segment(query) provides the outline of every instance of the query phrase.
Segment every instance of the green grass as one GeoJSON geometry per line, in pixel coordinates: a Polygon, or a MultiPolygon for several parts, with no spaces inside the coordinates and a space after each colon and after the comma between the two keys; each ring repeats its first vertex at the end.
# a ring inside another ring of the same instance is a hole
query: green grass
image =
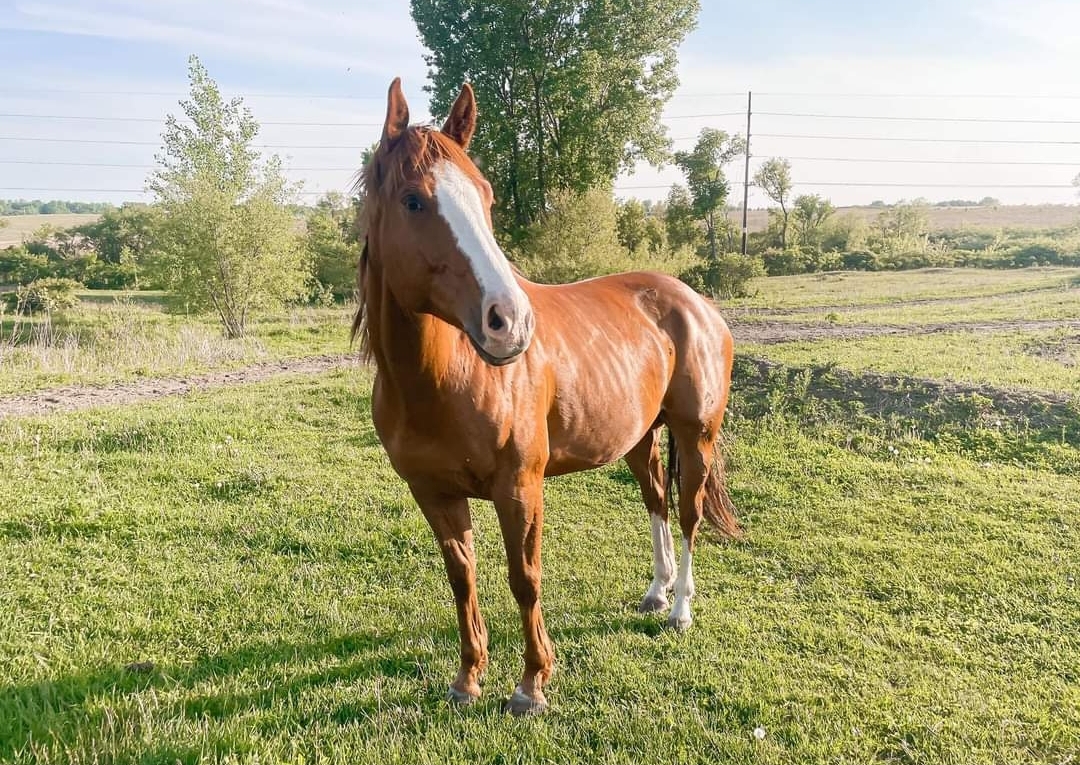
{"type": "Polygon", "coordinates": [[[885,305],[915,300],[947,299],[977,296],[989,296],[1044,289],[1062,289],[1080,284],[1080,269],[1056,267],[1016,270],[993,270],[962,268],[939,268],[897,272],[836,272],[756,279],[751,285],[754,297],[724,302],[726,306],[739,307],[795,308],[818,306],[844,306],[885,305]]]}
{"type": "Polygon", "coordinates": [[[161,293],[91,293],[90,301],[83,292],[79,307],[53,317],[0,317],[0,396],[68,384],[99,384],[234,368],[257,362],[347,352],[351,308],[294,308],[250,320],[247,337],[228,341],[214,317],[177,315],[164,312],[161,293]]]}
{"type": "Polygon", "coordinates": [[[917,377],[1080,394],[1080,332],[1070,329],[1056,329],[1049,331],[1027,332],[1010,331],[989,333],[969,332],[947,332],[920,334],[915,330],[908,334],[852,339],[789,342],[762,346],[747,343],[740,346],[740,353],[765,356],[790,365],[830,365],[854,371],[873,370],[917,377]]]}
{"type": "Polygon", "coordinates": [[[371,427],[366,372],[341,372],[193,395],[135,407],[0,422],[0,604],[0,761],[20,763],[369,762],[813,762],[986,763],[1064,762],[1080,748],[1080,602],[1075,562],[1080,551],[1079,470],[1069,470],[1069,445],[1057,446],[1055,470],[1015,465],[1015,448],[970,452],[950,441],[891,434],[887,422],[860,414],[855,425],[808,415],[810,394],[780,378],[736,396],[729,432],[733,490],[749,531],[748,544],[703,544],[696,558],[696,623],[687,635],[673,635],[633,610],[652,574],[648,526],[633,480],[622,466],[548,482],[544,612],[558,652],[549,715],[524,721],[503,716],[498,706],[518,677],[522,644],[492,508],[476,505],[480,595],[491,632],[492,664],[483,701],[468,710],[451,709],[442,698],[456,665],[457,639],[450,593],[430,533],[384,456],[371,427]]]}

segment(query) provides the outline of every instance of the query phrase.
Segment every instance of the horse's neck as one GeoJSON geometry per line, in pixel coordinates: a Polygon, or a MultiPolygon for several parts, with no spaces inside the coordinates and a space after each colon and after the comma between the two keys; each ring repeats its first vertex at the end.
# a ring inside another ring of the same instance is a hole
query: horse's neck
{"type": "Polygon", "coordinates": [[[369,344],[378,369],[394,387],[405,393],[431,395],[447,382],[455,365],[460,371],[461,359],[455,364],[455,349],[458,345],[457,330],[444,322],[428,315],[414,313],[402,307],[394,297],[382,277],[382,267],[373,265],[366,296],[368,319],[369,344]]]}

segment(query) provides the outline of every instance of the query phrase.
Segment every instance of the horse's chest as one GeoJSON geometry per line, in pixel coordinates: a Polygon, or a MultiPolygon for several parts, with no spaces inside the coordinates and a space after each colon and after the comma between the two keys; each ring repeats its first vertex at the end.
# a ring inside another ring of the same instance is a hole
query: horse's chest
{"type": "Polygon", "coordinates": [[[396,472],[409,483],[437,487],[441,490],[479,496],[486,494],[495,465],[495,436],[483,422],[469,421],[451,416],[448,407],[430,406],[406,407],[392,397],[380,394],[377,385],[373,395],[373,420],[376,431],[396,472]]]}

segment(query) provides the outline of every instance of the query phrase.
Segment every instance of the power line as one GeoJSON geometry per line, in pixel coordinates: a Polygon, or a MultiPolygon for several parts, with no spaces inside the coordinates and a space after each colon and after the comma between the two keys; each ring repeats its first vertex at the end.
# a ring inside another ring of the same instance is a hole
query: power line
{"type": "MultiPolygon", "coordinates": [[[[147,189],[107,188],[69,188],[47,187],[0,187],[0,191],[5,192],[17,191],[18,192],[51,192],[74,193],[126,193],[143,194],[147,193],[147,189]]],[[[317,196],[327,193],[327,190],[311,191],[304,191],[293,192],[302,195],[313,195],[317,196]]]]}
{"type": "Polygon", "coordinates": [[[997,118],[935,117],[923,116],[886,116],[810,113],[792,112],[778,112],[758,111],[755,115],[762,116],[831,119],[882,121],[948,122],[958,123],[1018,124],[1079,125],[1080,120],[1041,119],[997,118]]]}
{"type": "Polygon", "coordinates": [[[1010,139],[971,139],[949,138],[926,138],[885,136],[851,136],[808,134],[780,134],[756,133],[757,137],[796,139],[848,140],[857,141],[885,141],[908,142],[945,143],[975,143],[998,144],[1051,145],[1080,145],[1080,141],[1040,140],[1010,139]]]}
{"type": "MultiPolygon", "coordinates": [[[[853,182],[836,181],[822,182],[805,182],[799,181],[792,184],[796,186],[810,186],[873,187],[921,188],[992,189],[1074,189],[1073,184],[978,184],[952,183],[927,183],[853,182]]],[[[615,191],[668,189],[675,184],[639,185],[617,186],[615,191]]]]}
{"type": "MultiPolygon", "coordinates": [[[[166,120],[159,118],[127,117],[72,115],[9,113],[8,113],[0,113],[0,118],[14,118],[83,121],[151,123],[163,124],[166,120]]],[[[383,122],[309,122],[277,121],[260,121],[259,125],[280,126],[350,127],[381,127],[383,122]]]]}
{"type": "MultiPolygon", "coordinates": [[[[190,91],[138,91],[92,90],[53,88],[0,88],[0,93],[26,93],[30,94],[49,93],[76,95],[140,96],[165,97],[190,97],[190,91]]],[[[311,99],[334,100],[361,100],[382,101],[386,99],[386,95],[370,96],[336,95],[328,94],[300,93],[250,93],[240,98],[267,98],[307,100],[311,99]]]]}
{"type": "MultiPolygon", "coordinates": [[[[0,164],[8,164],[42,166],[98,167],[103,168],[116,168],[150,170],[156,169],[156,165],[112,163],[76,162],[54,161],[22,160],[6,160],[0,159],[0,164]]],[[[304,167],[284,166],[285,171],[328,172],[356,172],[357,168],[329,167],[304,167]]]]}
{"type": "Polygon", "coordinates": [[[734,111],[730,112],[713,113],[701,114],[675,115],[665,116],[664,120],[692,119],[697,118],[715,118],[735,116],[741,116],[746,115],[744,111],[734,111]]]}
{"type": "Polygon", "coordinates": [[[937,99],[1029,100],[1080,100],[1080,94],[1052,94],[1010,93],[988,94],[962,93],[854,93],[826,92],[754,92],[759,95],[774,97],[808,97],[853,98],[937,99]]]}
{"type": "Polygon", "coordinates": [[[1028,161],[986,160],[917,159],[882,158],[878,159],[843,157],[822,157],[786,156],[785,159],[803,161],[821,161],[867,163],[967,165],[980,166],[1005,165],[1012,166],[1046,166],[1077,167],[1080,162],[1028,161]]]}
{"type": "MultiPolygon", "coordinates": [[[[49,142],[87,144],[160,146],[162,141],[140,141],[101,139],[41,138],[43,137],[0,136],[0,140],[38,142],[49,142]]],[[[369,147],[364,145],[302,145],[280,144],[251,144],[257,148],[304,149],[319,149],[362,150],[369,147]]]]}

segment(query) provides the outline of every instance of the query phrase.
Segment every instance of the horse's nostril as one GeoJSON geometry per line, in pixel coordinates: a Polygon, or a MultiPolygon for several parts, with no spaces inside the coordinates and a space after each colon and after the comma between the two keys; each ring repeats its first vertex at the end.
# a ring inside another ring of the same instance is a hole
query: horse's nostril
{"type": "Polygon", "coordinates": [[[488,312],[488,328],[493,332],[500,332],[506,327],[506,323],[500,314],[497,307],[497,306],[492,305],[488,312]]]}

